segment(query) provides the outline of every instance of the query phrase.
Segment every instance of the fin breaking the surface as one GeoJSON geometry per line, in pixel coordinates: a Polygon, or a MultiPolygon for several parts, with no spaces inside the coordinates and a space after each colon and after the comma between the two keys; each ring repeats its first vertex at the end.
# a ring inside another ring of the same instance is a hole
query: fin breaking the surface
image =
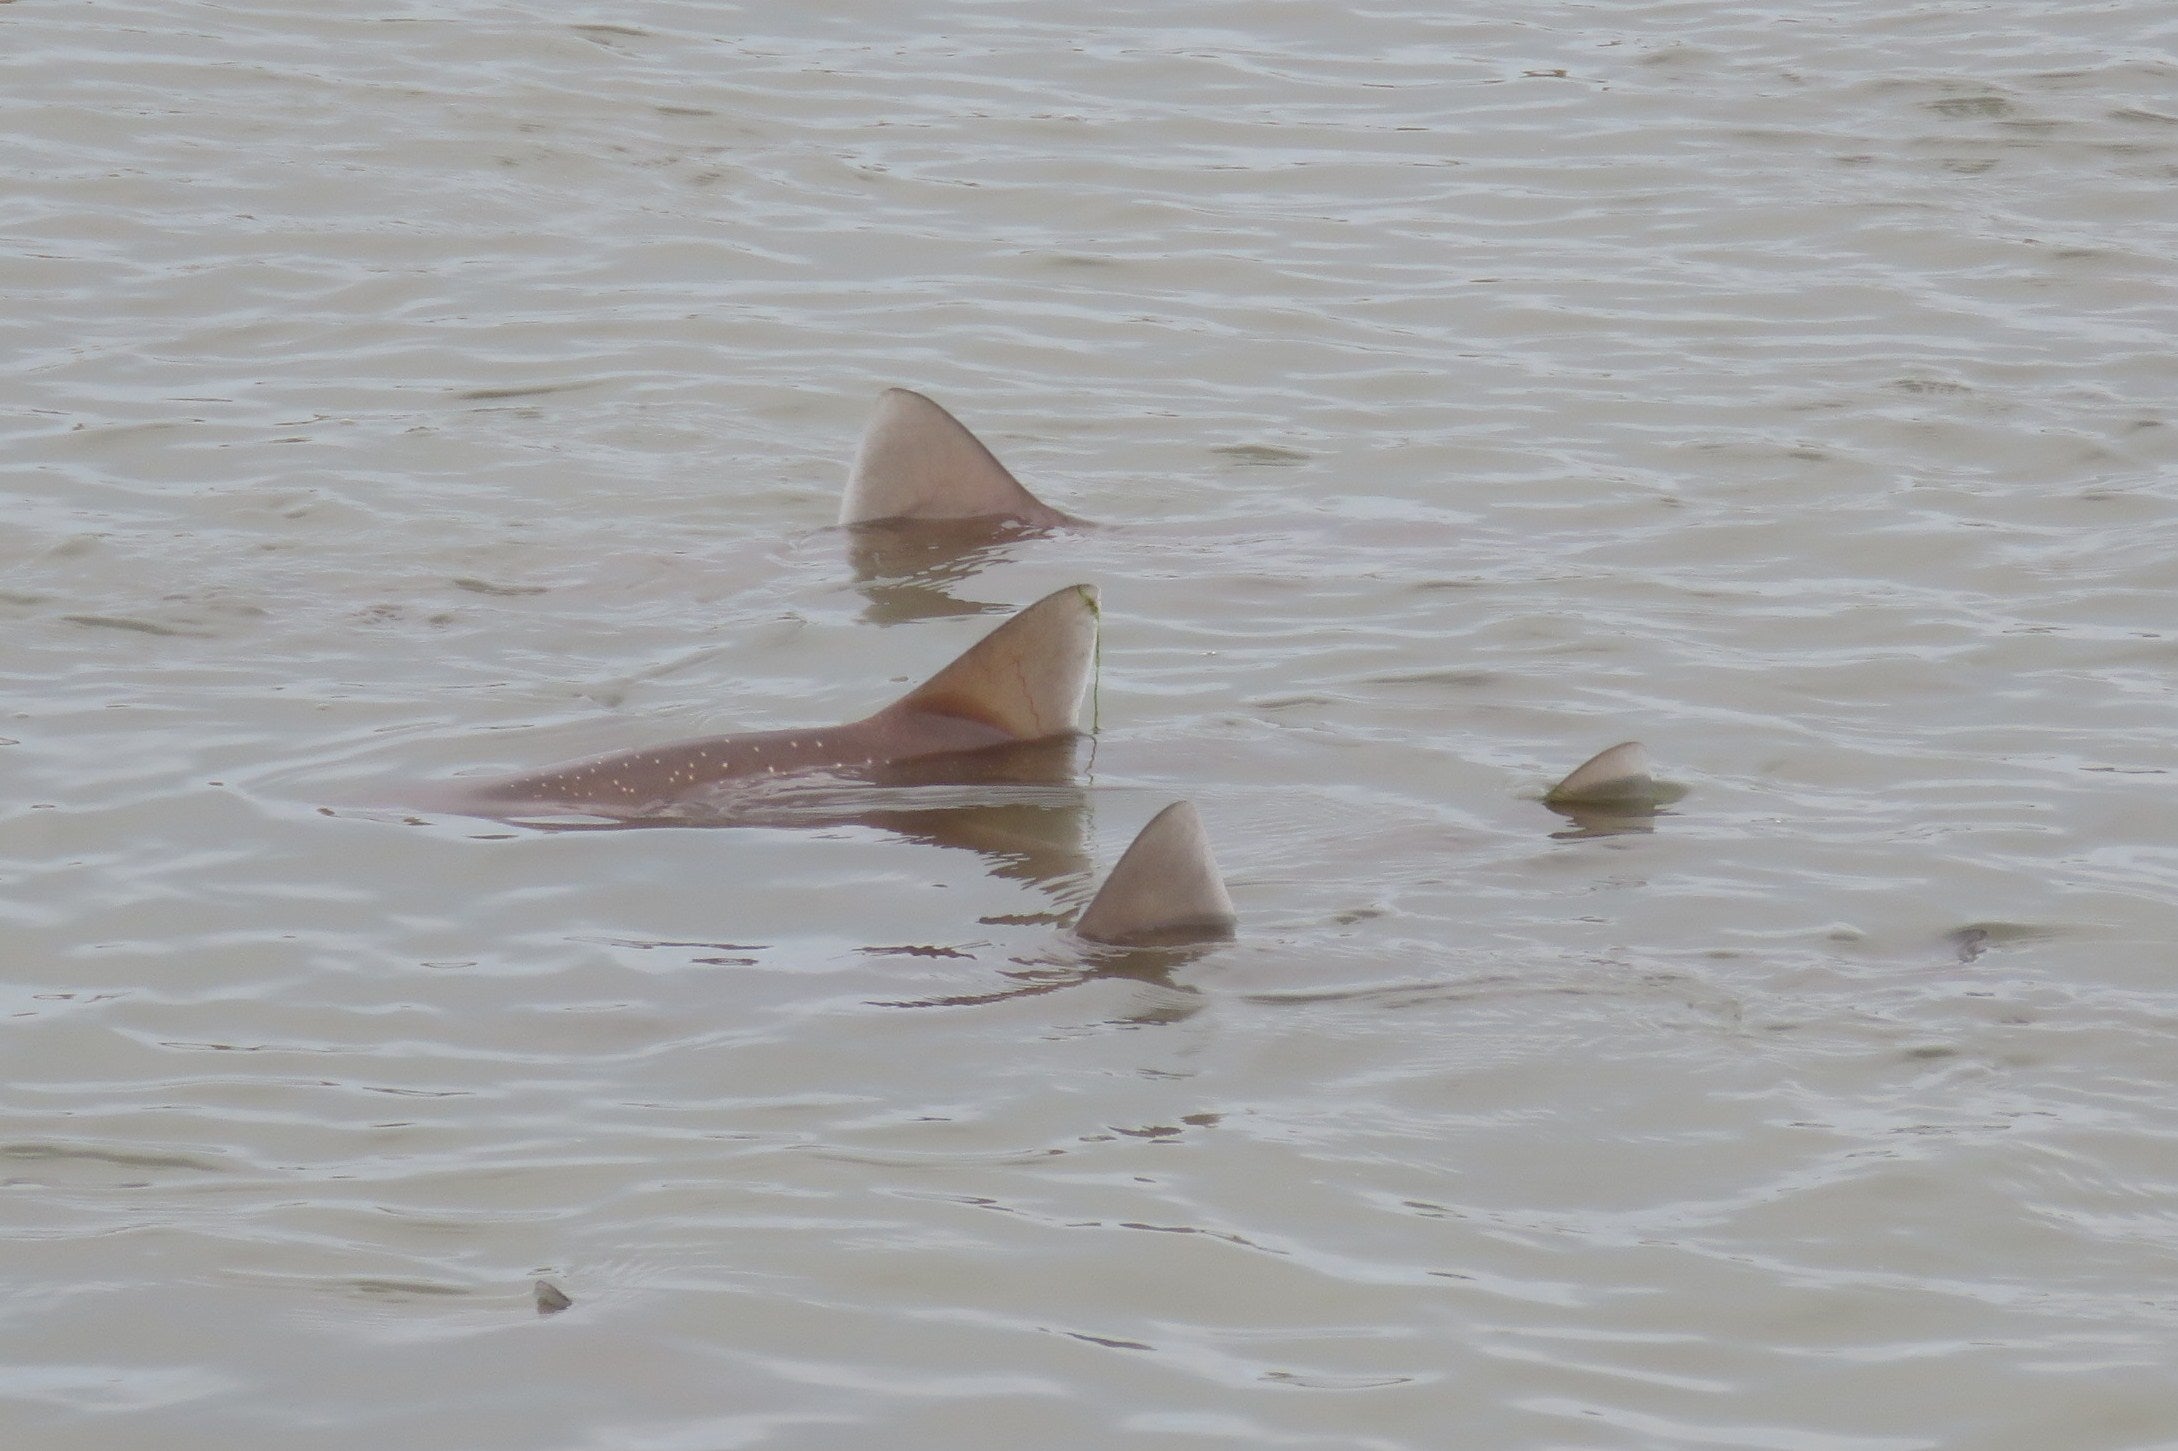
{"type": "Polygon", "coordinates": [[[1032,741],[1074,730],[1094,667],[1100,602],[1095,585],[1067,586],[1026,607],[881,714],[920,713],[979,721],[998,729],[1014,740],[1032,741]]]}
{"type": "Polygon", "coordinates": [[[837,520],[842,526],[905,519],[1011,518],[1044,528],[1077,522],[1033,496],[971,431],[933,400],[906,388],[890,388],[881,395],[877,412],[863,437],[837,520]]]}
{"type": "Polygon", "coordinates": [[[1232,902],[1213,858],[1201,819],[1193,804],[1181,800],[1165,808],[1142,829],[1073,927],[1074,934],[1090,941],[1120,946],[1173,946],[1231,938],[1236,924],[1232,902]]]}
{"type": "Polygon", "coordinates": [[[1655,804],[1659,793],[1646,749],[1638,741],[1628,741],[1608,748],[1583,763],[1556,784],[1544,797],[1545,805],[1562,806],[1655,804]]]}

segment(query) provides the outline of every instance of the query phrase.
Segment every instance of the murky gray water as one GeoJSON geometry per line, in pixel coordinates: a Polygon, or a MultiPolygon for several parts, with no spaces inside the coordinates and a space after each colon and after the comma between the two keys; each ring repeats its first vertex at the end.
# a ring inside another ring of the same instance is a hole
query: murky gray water
{"type": "Polygon", "coordinates": [[[2166,6],[1549,4],[1467,15],[1303,4],[849,6],[19,3],[0,7],[0,337],[5,343],[0,1148],[0,1441],[38,1448],[1430,1447],[2107,1448],[2178,1443],[2178,848],[2171,831],[2178,665],[2178,25],[2166,6]],[[1077,579],[1105,590],[1099,743],[1076,808],[1036,811],[1047,849],[1013,856],[932,827],[547,833],[383,810],[406,784],[709,732],[848,719],[943,663],[1007,609],[1077,579]],[[904,382],[947,402],[1051,502],[1107,527],[860,572],[828,520],[874,395],[904,382]],[[1180,794],[1200,803],[1244,917],[1242,941],[1160,972],[1088,974],[1057,929],[1142,820],[1180,794]],[[1630,735],[1689,793],[1649,830],[1589,836],[1533,799],[1558,771],[1630,735]],[[537,1275],[576,1303],[540,1320],[537,1275]]]}

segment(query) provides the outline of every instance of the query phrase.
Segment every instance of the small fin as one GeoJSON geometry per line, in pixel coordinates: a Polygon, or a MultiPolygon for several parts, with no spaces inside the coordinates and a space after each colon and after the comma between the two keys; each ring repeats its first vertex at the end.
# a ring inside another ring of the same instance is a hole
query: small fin
{"type": "Polygon", "coordinates": [[[1233,935],[1236,919],[1230,897],[1212,856],[1200,816],[1191,802],[1179,801],[1162,810],[1135,838],[1074,926],[1075,935],[1092,941],[1125,946],[1167,946],[1226,939],[1233,935]]]}
{"type": "Polygon", "coordinates": [[[1071,522],[1066,515],[1044,504],[1019,483],[979,439],[940,405],[911,389],[890,388],[881,395],[877,413],[863,437],[842,504],[838,523],[848,525],[895,519],[943,519],[1009,517],[1046,527],[1071,522]]]}
{"type": "Polygon", "coordinates": [[[1654,802],[1658,794],[1648,755],[1641,743],[1629,740],[1604,750],[1579,766],[1554,786],[1544,797],[1546,805],[1586,805],[1654,802]]]}
{"type": "Polygon", "coordinates": [[[565,1310],[573,1304],[572,1299],[548,1280],[539,1279],[534,1282],[534,1294],[537,1311],[540,1316],[548,1316],[565,1310]]]}
{"type": "Polygon", "coordinates": [[[1099,612],[1097,588],[1086,584],[1067,586],[1026,607],[881,714],[922,713],[979,721],[1018,740],[1033,740],[1074,732],[1095,663],[1099,612]]]}

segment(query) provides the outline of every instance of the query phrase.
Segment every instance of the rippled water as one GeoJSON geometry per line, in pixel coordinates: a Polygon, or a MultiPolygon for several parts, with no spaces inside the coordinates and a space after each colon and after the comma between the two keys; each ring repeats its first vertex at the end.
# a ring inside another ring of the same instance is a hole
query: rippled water
{"type": "Polygon", "coordinates": [[[621,1448],[1016,1446],[2107,1448],[2178,1442],[2178,1124],[2174,678],[2177,656],[2178,25],[2161,6],[1547,4],[1464,16],[1307,3],[898,7],[156,4],[0,6],[0,330],[10,358],[0,565],[6,1064],[0,1088],[0,1430],[9,1446],[621,1448]],[[1105,591],[1099,740],[1078,798],[1017,804],[1039,847],[993,848],[942,798],[887,826],[547,833],[389,809],[412,783],[710,732],[848,719],[949,659],[1002,611],[1077,579],[1105,591]],[[857,557],[826,523],[877,390],[900,382],[947,402],[1052,503],[1103,525],[925,559],[857,557]],[[1152,970],[1096,970],[1057,931],[1142,820],[1181,794],[1200,803],[1244,919],[1237,944],[1152,970]],[[1646,830],[1586,831],[1535,801],[1553,775],[1632,735],[1688,794],[1646,830]],[[540,1320],[535,1276],[575,1301],[540,1320]]]}

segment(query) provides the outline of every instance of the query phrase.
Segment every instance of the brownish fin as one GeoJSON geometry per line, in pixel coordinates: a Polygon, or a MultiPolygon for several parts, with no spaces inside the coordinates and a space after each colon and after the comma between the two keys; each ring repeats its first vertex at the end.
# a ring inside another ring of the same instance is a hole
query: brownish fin
{"type": "Polygon", "coordinates": [[[1545,804],[1556,806],[1654,804],[1659,794],[1648,755],[1641,743],[1632,740],[1608,748],[1583,763],[1556,784],[1544,797],[1545,804]]]}
{"type": "Polygon", "coordinates": [[[890,388],[880,398],[878,410],[864,436],[852,470],[838,521],[843,525],[905,519],[1011,518],[1046,527],[1073,522],[1032,495],[977,437],[940,405],[911,389],[890,388]]]}
{"type": "Polygon", "coordinates": [[[919,713],[962,718],[984,723],[1020,741],[1074,732],[1095,666],[1099,612],[1097,589],[1092,584],[1069,585],[1028,606],[880,714],[919,713]]]}
{"type": "Polygon", "coordinates": [[[1074,926],[1075,935],[1091,941],[1123,946],[1172,946],[1231,938],[1236,921],[1232,903],[1212,855],[1200,816],[1192,804],[1182,800],[1163,809],[1135,838],[1074,926]]]}

